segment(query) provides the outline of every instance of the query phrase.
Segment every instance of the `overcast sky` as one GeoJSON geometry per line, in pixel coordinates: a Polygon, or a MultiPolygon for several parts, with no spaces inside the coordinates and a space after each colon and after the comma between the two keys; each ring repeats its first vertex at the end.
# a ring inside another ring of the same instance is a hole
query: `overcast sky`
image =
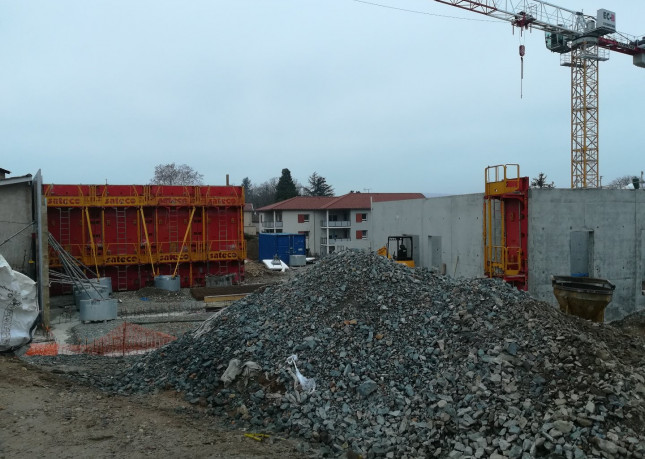
{"type": "MultiPolygon", "coordinates": [[[[559,66],[559,56],[545,49],[543,33],[536,31],[521,37],[509,24],[429,0],[373,0],[380,4],[422,12],[414,13],[347,0],[196,0],[186,1],[101,0],[0,0],[0,166],[19,176],[41,169],[46,183],[148,184],[158,163],[184,163],[203,173],[205,184],[223,185],[227,173],[234,185],[248,176],[255,185],[277,176],[286,167],[303,185],[314,170],[341,194],[351,190],[379,192],[482,193],[485,166],[519,162],[522,174],[533,178],[542,171],[559,187],[570,186],[570,69],[559,66]],[[519,43],[526,45],[522,99],[520,95],[519,43]]],[[[600,64],[600,173],[603,182],[645,169],[643,142],[645,70],[632,65],[632,57],[613,52],[609,61],[600,64]]],[[[619,32],[645,36],[645,2],[613,0],[609,2],[552,0],[563,7],[595,15],[598,8],[615,10],[619,32]]]]}

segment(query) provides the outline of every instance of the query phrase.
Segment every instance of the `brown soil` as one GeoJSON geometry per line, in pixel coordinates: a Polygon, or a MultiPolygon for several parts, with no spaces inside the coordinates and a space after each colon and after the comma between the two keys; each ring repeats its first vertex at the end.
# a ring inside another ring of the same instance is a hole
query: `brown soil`
{"type": "Polygon", "coordinates": [[[227,457],[265,457],[269,458],[302,457],[296,450],[293,442],[272,436],[261,442],[245,436],[247,431],[202,413],[182,400],[173,392],[142,396],[118,396],[106,394],[54,372],[65,372],[59,366],[52,371],[31,365],[13,356],[0,354],[0,458],[29,457],[46,457],[69,458],[84,457],[103,458],[126,457],[227,457]]]}
{"type": "Polygon", "coordinates": [[[620,320],[612,322],[611,323],[612,326],[645,338],[645,311],[640,311],[630,315],[620,320]]]}

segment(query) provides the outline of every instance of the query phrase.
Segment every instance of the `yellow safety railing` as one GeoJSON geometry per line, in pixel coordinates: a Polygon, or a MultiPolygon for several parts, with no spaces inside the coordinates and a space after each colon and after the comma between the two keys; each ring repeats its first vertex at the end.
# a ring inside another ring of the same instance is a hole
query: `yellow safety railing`
{"type": "Polygon", "coordinates": [[[490,196],[501,195],[507,193],[516,191],[520,185],[520,170],[518,164],[508,164],[504,165],[500,165],[490,166],[485,169],[485,195],[490,196]]]}

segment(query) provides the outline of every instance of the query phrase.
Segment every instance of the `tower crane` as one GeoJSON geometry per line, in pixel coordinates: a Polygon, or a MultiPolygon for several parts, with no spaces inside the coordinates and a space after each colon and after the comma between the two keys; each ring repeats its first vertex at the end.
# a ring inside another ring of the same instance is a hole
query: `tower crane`
{"type": "MultiPolygon", "coordinates": [[[[645,68],[645,37],[634,37],[616,31],[616,16],[614,12],[604,9],[599,9],[595,17],[538,0],[434,0],[440,3],[446,4],[508,22],[519,31],[535,29],[545,32],[545,42],[548,49],[561,55],[560,64],[571,68],[571,188],[595,188],[600,187],[598,137],[598,62],[609,60],[609,50],[633,56],[633,64],[638,67],[645,68]]],[[[520,45],[520,55],[523,56],[524,47],[520,45]]]]}

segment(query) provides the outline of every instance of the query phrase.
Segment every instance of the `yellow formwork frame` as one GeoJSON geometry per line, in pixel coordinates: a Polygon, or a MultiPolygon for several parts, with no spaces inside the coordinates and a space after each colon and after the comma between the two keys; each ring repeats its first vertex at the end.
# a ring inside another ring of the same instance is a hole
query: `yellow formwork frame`
{"type": "Polygon", "coordinates": [[[97,278],[100,278],[100,274],[99,274],[97,257],[96,252],[96,247],[94,241],[93,234],[91,229],[91,225],[89,213],[89,208],[85,207],[83,210],[86,217],[88,232],[90,240],[90,244],[92,253],[92,257],[94,262],[97,278]]]}
{"type": "Polygon", "coordinates": [[[185,234],[182,243],[177,255],[177,260],[176,264],[175,269],[172,276],[173,278],[177,276],[176,275],[180,261],[181,257],[181,254],[185,245],[188,234],[189,234],[192,227],[192,222],[196,209],[197,208],[193,206],[187,226],[185,234]]]}
{"type": "Polygon", "coordinates": [[[155,269],[149,238],[146,224],[145,219],[143,207],[140,207],[140,212],[142,223],[143,228],[145,236],[147,249],[149,257],[152,270],[153,276],[157,276],[159,274],[158,273],[155,269]]]}

